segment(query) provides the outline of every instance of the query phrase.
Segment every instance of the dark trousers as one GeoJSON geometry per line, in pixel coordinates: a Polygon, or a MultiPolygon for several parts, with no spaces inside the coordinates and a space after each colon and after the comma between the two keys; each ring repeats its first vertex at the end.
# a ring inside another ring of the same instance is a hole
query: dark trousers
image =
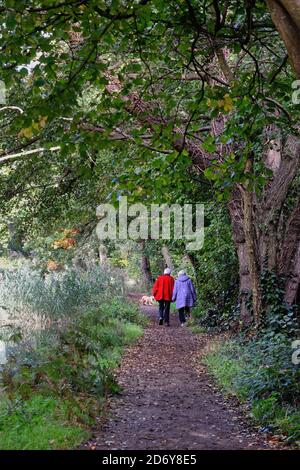
{"type": "Polygon", "coordinates": [[[183,307],[179,309],[178,308],[179,316],[180,323],[185,323],[186,321],[186,316],[187,318],[190,314],[190,307],[183,307]]]}
{"type": "Polygon", "coordinates": [[[161,300],[159,300],[159,319],[165,320],[164,321],[165,323],[169,323],[169,319],[170,307],[171,301],[161,300]]]}

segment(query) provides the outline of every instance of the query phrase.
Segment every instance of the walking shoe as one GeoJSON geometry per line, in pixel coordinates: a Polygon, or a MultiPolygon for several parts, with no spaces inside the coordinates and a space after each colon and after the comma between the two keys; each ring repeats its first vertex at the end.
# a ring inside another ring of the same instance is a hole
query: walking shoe
{"type": "Polygon", "coordinates": [[[159,319],[159,325],[163,325],[163,319],[159,319]]]}
{"type": "Polygon", "coordinates": [[[181,323],[182,328],[184,325],[185,327],[185,322],[181,323]]]}
{"type": "Polygon", "coordinates": [[[169,328],[170,324],[168,322],[164,324],[166,325],[164,326],[168,326],[169,328]]]}

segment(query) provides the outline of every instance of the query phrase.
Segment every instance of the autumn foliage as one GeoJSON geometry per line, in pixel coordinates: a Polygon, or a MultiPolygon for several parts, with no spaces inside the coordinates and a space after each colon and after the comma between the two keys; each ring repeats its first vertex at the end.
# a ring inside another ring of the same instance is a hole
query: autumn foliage
{"type": "Polygon", "coordinates": [[[73,236],[78,234],[79,232],[78,230],[74,229],[63,229],[63,237],[55,241],[54,242],[52,246],[56,249],[62,248],[60,249],[68,250],[76,246],[76,241],[74,237],[73,236]]]}

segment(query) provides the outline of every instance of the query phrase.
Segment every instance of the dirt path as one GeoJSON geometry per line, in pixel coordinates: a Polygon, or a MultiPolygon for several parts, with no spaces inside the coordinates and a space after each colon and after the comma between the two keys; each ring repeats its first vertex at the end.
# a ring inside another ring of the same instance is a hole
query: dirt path
{"type": "Polygon", "coordinates": [[[216,389],[199,360],[207,339],[205,335],[194,335],[185,327],[181,327],[175,315],[171,315],[171,327],[159,326],[156,321],[156,307],[143,307],[144,313],[151,318],[151,323],[138,343],[127,351],[118,374],[118,382],[123,388],[122,393],[111,398],[109,418],[100,431],[95,432],[96,436],[86,446],[104,450],[126,449],[135,450],[139,449],[148,450],[226,449],[265,449],[272,448],[263,435],[256,432],[246,424],[239,408],[233,400],[226,400],[216,389]]]}

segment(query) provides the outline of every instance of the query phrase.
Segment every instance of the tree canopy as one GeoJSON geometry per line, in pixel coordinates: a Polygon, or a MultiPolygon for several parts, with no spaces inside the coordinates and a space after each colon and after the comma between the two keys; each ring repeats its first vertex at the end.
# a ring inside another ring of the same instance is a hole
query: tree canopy
{"type": "Polygon", "coordinates": [[[45,223],[54,224],[62,218],[91,228],[95,222],[94,209],[101,200],[117,201],[119,194],[125,194],[135,201],[196,201],[216,199],[230,212],[233,238],[239,262],[241,308],[243,317],[247,318],[246,297],[251,292],[255,319],[258,323],[264,304],[260,277],[265,269],[285,277],[285,300],[292,305],[299,294],[300,272],[299,207],[299,106],[292,98],[296,78],[300,77],[298,41],[300,28],[298,0],[240,1],[149,0],[133,1],[6,1],[0,3],[2,78],[7,90],[7,102],[0,109],[2,119],[0,160],[2,211],[6,218],[14,214],[22,227],[44,227],[45,223]]]}

